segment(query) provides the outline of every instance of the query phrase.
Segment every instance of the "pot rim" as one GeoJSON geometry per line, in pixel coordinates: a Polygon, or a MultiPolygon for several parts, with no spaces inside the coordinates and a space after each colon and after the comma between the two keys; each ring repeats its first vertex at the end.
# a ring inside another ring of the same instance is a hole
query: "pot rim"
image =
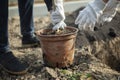
{"type": "Polygon", "coordinates": [[[43,29],[36,31],[36,34],[41,37],[59,37],[72,35],[76,34],[78,31],[78,29],[74,27],[68,26],[64,28],[73,29],[74,31],[66,34],[58,35],[41,35],[41,33],[39,33],[43,30],[50,30],[48,29],[43,29]]]}

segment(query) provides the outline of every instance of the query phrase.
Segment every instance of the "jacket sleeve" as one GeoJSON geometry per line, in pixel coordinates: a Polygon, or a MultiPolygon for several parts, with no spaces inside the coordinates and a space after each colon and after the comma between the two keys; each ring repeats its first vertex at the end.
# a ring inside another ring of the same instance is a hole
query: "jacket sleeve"
{"type": "Polygon", "coordinates": [[[52,10],[52,0],[44,0],[44,1],[46,4],[48,11],[52,10]]]}

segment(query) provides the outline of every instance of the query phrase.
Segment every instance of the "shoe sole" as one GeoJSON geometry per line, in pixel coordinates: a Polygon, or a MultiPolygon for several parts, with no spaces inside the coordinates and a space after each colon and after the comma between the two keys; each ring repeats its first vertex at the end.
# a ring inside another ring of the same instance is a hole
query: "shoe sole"
{"type": "Polygon", "coordinates": [[[41,45],[37,43],[33,43],[35,44],[22,44],[22,47],[26,48],[29,47],[36,47],[41,45]]]}
{"type": "Polygon", "coordinates": [[[25,70],[18,72],[14,72],[9,70],[5,68],[1,65],[0,65],[3,69],[5,71],[9,73],[9,74],[18,75],[22,75],[27,73],[28,69],[27,67],[25,70]]]}

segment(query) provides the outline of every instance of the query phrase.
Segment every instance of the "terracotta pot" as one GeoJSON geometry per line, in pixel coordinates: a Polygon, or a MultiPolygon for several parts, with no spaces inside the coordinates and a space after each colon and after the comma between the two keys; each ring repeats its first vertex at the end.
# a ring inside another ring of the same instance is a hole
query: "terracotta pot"
{"type": "Polygon", "coordinates": [[[44,63],[48,66],[62,68],[67,67],[73,63],[75,50],[75,43],[76,37],[78,30],[76,28],[72,27],[67,27],[66,29],[70,31],[70,33],[58,35],[43,35],[45,31],[46,32],[51,30],[49,29],[42,29],[37,32],[37,35],[40,41],[43,54],[43,57],[44,63]]]}

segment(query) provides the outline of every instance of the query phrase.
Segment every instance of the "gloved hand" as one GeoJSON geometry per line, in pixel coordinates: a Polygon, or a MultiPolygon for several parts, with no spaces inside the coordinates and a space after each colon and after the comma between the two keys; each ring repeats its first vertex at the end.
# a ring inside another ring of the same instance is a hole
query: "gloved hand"
{"type": "Polygon", "coordinates": [[[103,10],[105,6],[105,2],[104,4],[103,0],[94,0],[93,2],[89,3],[86,7],[86,8],[79,12],[79,14],[75,21],[75,24],[77,24],[79,29],[82,30],[89,30],[93,31],[94,29],[94,25],[95,27],[96,22],[98,22],[99,18],[102,14],[102,10],[103,10]]]}
{"type": "Polygon", "coordinates": [[[102,24],[105,22],[110,22],[116,14],[118,5],[120,1],[120,0],[119,1],[117,0],[109,0],[104,9],[103,12],[102,16],[100,18],[99,23],[102,24]]]}
{"type": "Polygon", "coordinates": [[[64,29],[65,26],[66,28],[66,24],[64,23],[65,17],[63,5],[63,0],[55,0],[55,10],[50,11],[50,15],[53,26],[54,24],[53,30],[56,30],[60,28],[64,29]]]}
{"type": "Polygon", "coordinates": [[[65,25],[64,21],[62,21],[56,24],[55,25],[53,28],[53,30],[64,29],[65,26],[66,28],[66,23],[65,25]]]}

